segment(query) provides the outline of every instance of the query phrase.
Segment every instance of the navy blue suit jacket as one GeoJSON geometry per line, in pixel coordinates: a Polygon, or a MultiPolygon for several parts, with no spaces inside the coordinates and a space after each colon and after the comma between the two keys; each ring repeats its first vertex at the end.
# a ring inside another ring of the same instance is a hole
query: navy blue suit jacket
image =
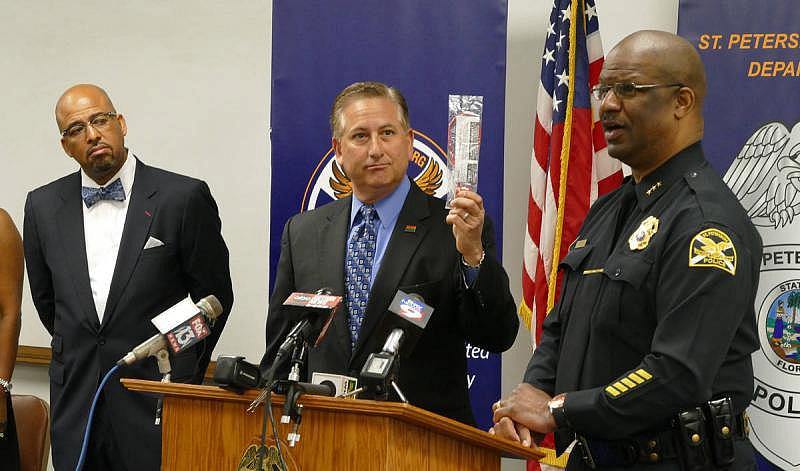
{"type": "MultiPolygon", "coordinates": [[[[89,282],[84,232],[80,172],[76,172],[30,192],[25,205],[24,236],[25,257],[33,301],[43,324],[52,336],[52,358],[50,369],[53,462],[56,469],[72,469],[76,464],[93,394],[103,376],[128,351],[157,332],[149,320],[188,295],[195,301],[212,293],[222,302],[224,313],[217,321],[210,336],[196,347],[171,358],[173,381],[200,382],[233,302],[227,247],[222,239],[217,207],[207,185],[202,181],[148,166],[138,161],[121,242],[102,324],[98,320],[89,282]],[[144,250],[150,236],[160,239],[165,245],[144,250]]],[[[158,380],[160,376],[153,358],[123,368],[117,377],[110,379],[104,390],[104,410],[113,420],[113,434],[121,449],[120,459],[129,469],[156,470],[160,468],[161,429],[153,424],[156,399],[121,388],[119,376],[158,380]]]]}

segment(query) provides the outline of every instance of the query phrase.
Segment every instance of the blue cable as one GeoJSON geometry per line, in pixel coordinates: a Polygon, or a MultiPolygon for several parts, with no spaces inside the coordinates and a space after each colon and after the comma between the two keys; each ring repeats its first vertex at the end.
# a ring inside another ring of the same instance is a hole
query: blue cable
{"type": "Polygon", "coordinates": [[[115,365],[112,369],[108,371],[102,380],[94,396],[87,421],[84,437],[78,462],[75,469],[77,471],[81,471],[85,462],[90,434],[91,426],[97,402],[100,394],[108,380],[120,367],[119,365],[115,365]]]}

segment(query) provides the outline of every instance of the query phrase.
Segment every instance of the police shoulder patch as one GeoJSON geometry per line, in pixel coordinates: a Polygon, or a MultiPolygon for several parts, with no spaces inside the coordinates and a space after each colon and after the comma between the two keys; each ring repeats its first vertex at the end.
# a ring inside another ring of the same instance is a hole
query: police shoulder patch
{"type": "Polygon", "coordinates": [[[703,230],[693,237],[690,243],[688,263],[689,267],[707,267],[718,268],[735,276],[737,260],[735,247],[730,237],[724,231],[714,228],[709,228],[703,230]]]}

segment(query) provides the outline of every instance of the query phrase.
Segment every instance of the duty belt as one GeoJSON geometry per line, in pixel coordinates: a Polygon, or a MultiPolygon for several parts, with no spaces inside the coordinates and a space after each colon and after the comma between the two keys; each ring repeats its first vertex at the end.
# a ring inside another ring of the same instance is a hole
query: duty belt
{"type": "Polygon", "coordinates": [[[643,434],[623,440],[607,440],[591,438],[576,434],[577,443],[575,451],[581,453],[584,461],[590,468],[618,467],[631,466],[637,463],[646,464],[655,464],[671,460],[679,460],[684,471],[694,471],[731,465],[734,459],[733,439],[746,439],[749,434],[749,425],[746,413],[732,415],[729,397],[710,401],[702,407],[693,408],[679,413],[667,429],[643,434]]]}

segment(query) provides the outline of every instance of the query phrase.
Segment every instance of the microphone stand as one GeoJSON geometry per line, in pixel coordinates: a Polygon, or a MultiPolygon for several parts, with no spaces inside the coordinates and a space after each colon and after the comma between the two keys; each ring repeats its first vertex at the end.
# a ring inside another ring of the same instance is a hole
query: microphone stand
{"type": "Polygon", "coordinates": [[[324,383],[320,385],[303,382],[300,381],[300,373],[307,360],[309,345],[305,338],[301,338],[299,343],[295,345],[291,361],[292,365],[288,379],[288,389],[286,393],[283,411],[280,422],[283,424],[293,423],[292,429],[287,438],[290,447],[294,447],[296,443],[300,440],[299,428],[301,423],[303,406],[297,403],[298,399],[304,394],[320,395],[331,396],[335,395],[335,389],[332,384],[326,385],[324,383]]]}
{"type": "Polygon", "coordinates": [[[397,394],[399,399],[405,403],[409,403],[397,383],[397,373],[399,368],[400,358],[399,350],[405,336],[403,329],[395,328],[389,334],[381,352],[370,354],[361,371],[360,378],[366,389],[372,390],[375,400],[389,400],[390,385],[397,394]]]}
{"type": "MultiPolygon", "coordinates": [[[[165,348],[160,350],[154,355],[157,361],[159,371],[162,375],[161,383],[169,383],[171,380],[171,366],[167,349],[165,348]]],[[[156,409],[154,425],[161,425],[163,405],[163,395],[158,398],[156,409]]]]}
{"type": "Polygon", "coordinates": [[[297,399],[306,391],[300,382],[300,373],[303,366],[307,360],[308,350],[308,344],[304,337],[300,337],[299,342],[295,344],[292,355],[290,372],[288,378],[288,389],[286,394],[283,412],[280,421],[283,424],[289,424],[293,419],[295,423],[292,431],[288,436],[289,446],[293,447],[300,438],[299,429],[302,406],[297,406],[297,399]]]}

